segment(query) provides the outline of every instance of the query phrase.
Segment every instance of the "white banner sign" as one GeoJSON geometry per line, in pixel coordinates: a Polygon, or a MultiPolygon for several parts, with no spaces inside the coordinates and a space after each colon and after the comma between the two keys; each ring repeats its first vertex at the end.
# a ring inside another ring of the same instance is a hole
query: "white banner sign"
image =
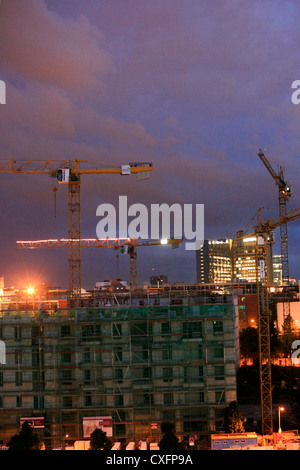
{"type": "Polygon", "coordinates": [[[259,265],[260,263],[260,278],[263,279],[265,278],[265,264],[264,260],[260,260],[259,265]]]}
{"type": "Polygon", "coordinates": [[[112,424],[112,417],[110,416],[103,416],[101,417],[83,417],[83,437],[90,437],[90,434],[96,429],[100,429],[104,432],[106,432],[107,437],[112,437],[113,433],[112,424]]]}

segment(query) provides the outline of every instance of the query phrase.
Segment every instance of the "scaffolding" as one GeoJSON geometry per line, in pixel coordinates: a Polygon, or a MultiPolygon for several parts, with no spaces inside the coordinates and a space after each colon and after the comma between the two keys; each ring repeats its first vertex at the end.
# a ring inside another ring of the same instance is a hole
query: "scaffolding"
{"type": "Polygon", "coordinates": [[[0,311],[0,335],[6,345],[7,359],[6,364],[0,366],[0,439],[5,443],[19,428],[21,417],[44,416],[45,426],[40,435],[48,447],[63,446],[66,441],[83,439],[83,417],[112,417],[113,430],[112,440],[124,441],[157,438],[160,433],[160,424],[165,421],[174,421],[177,436],[194,435],[201,439],[221,429],[224,407],[236,398],[236,366],[237,362],[236,339],[236,312],[232,301],[226,297],[226,302],[185,305],[157,305],[117,306],[58,310],[50,315],[40,311],[0,311]],[[152,423],[157,423],[157,429],[152,430],[152,423]]]}

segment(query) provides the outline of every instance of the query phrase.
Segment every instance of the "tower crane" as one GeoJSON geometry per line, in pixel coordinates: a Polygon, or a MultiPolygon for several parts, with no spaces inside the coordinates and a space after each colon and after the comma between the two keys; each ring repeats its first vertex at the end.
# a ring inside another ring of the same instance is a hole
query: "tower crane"
{"type": "Polygon", "coordinates": [[[47,175],[51,177],[56,178],[58,182],[68,186],[68,238],[69,260],[69,303],[70,307],[74,307],[78,303],[81,293],[81,245],[80,241],[81,237],[80,199],[81,175],[102,174],[115,174],[124,175],[137,174],[138,179],[144,179],[148,177],[150,171],[152,171],[152,163],[146,162],[135,162],[116,168],[84,168],[84,163],[89,163],[85,160],[69,160],[65,161],[39,160],[21,160],[10,159],[6,160],[0,160],[0,173],[32,174],[39,175],[47,175]]]}
{"type": "MultiPolygon", "coordinates": [[[[137,289],[137,247],[160,245],[172,245],[172,248],[177,248],[183,240],[181,239],[168,239],[156,240],[136,238],[108,238],[102,239],[96,238],[82,239],[79,240],[80,248],[109,248],[118,249],[123,253],[128,253],[130,258],[130,288],[131,292],[137,289]]],[[[17,248],[30,249],[53,248],[64,248],[69,246],[69,239],[49,239],[47,240],[25,241],[16,241],[17,248]]]]}
{"type": "MultiPolygon", "coordinates": [[[[292,191],[291,182],[287,183],[284,176],[284,169],[280,165],[278,174],[276,173],[262,149],[259,149],[258,155],[273,178],[278,188],[279,214],[279,216],[285,216],[286,212],[287,212],[286,205],[292,195],[292,191]]],[[[282,277],[283,285],[289,285],[289,273],[288,250],[288,242],[287,223],[280,224],[281,259],[282,257],[282,277]]]]}
{"type": "Polygon", "coordinates": [[[245,235],[239,238],[252,237],[256,237],[256,271],[258,304],[258,327],[259,349],[260,390],[261,406],[261,418],[262,434],[273,434],[272,401],[271,368],[270,353],[270,324],[268,279],[269,268],[269,255],[271,246],[274,242],[273,234],[276,227],[278,227],[300,217],[300,207],[284,214],[276,218],[262,222],[261,210],[259,210],[258,224],[254,228],[254,233],[245,235]]]}

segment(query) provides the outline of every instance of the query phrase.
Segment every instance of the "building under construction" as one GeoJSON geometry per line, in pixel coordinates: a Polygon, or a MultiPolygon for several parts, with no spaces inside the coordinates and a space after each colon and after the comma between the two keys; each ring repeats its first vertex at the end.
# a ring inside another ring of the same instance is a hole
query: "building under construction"
{"type": "Polygon", "coordinates": [[[64,442],[86,438],[83,424],[85,418],[112,419],[112,440],[124,441],[157,438],[160,433],[160,424],[165,421],[174,421],[177,436],[190,436],[205,441],[213,433],[222,429],[224,408],[236,398],[236,369],[238,362],[238,333],[236,309],[233,295],[214,297],[193,295],[193,297],[182,297],[180,303],[171,298],[149,298],[134,305],[115,305],[88,308],[51,310],[51,315],[45,310],[6,310],[0,312],[0,330],[1,344],[5,344],[5,361],[0,366],[0,439],[5,445],[12,435],[19,432],[22,418],[39,418],[40,434],[47,448],[62,447],[64,442]]]}

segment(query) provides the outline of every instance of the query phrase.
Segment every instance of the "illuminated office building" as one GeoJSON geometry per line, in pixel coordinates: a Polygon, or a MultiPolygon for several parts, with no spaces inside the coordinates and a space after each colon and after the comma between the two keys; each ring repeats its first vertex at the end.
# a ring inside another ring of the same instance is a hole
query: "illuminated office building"
{"type": "MultiPolygon", "coordinates": [[[[241,238],[245,233],[241,231],[237,233],[237,238],[234,240],[223,238],[216,240],[205,240],[201,250],[196,251],[196,265],[197,283],[218,283],[235,281],[249,282],[251,283],[256,282],[256,257],[255,253],[256,241],[256,237],[249,237],[241,238]]],[[[268,279],[269,285],[273,284],[273,273],[272,250],[270,250],[268,267],[269,265],[268,279]]]]}
{"type": "MultiPolygon", "coordinates": [[[[241,238],[244,234],[243,230],[237,233],[237,238],[233,241],[232,246],[233,272],[233,279],[239,281],[256,282],[257,273],[256,272],[256,255],[255,251],[256,245],[256,236],[241,238]]],[[[272,253],[272,249],[270,249],[269,254],[268,265],[269,269],[268,274],[268,283],[270,286],[273,282],[273,272],[272,253]]]]}
{"type": "MultiPolygon", "coordinates": [[[[246,280],[249,282],[256,282],[256,268],[255,255],[256,237],[249,237],[247,238],[239,239],[233,241],[232,258],[233,256],[233,278],[239,280],[246,280]]],[[[238,232],[237,237],[243,236],[243,232],[238,232]]]]}
{"type": "Polygon", "coordinates": [[[282,255],[273,255],[273,279],[274,285],[278,286],[282,286],[283,285],[282,276],[282,255]]]}
{"type": "Polygon", "coordinates": [[[204,240],[204,243],[201,249],[196,252],[197,283],[215,283],[230,282],[232,279],[232,253],[231,255],[232,240],[224,238],[217,240],[204,240]]]}

